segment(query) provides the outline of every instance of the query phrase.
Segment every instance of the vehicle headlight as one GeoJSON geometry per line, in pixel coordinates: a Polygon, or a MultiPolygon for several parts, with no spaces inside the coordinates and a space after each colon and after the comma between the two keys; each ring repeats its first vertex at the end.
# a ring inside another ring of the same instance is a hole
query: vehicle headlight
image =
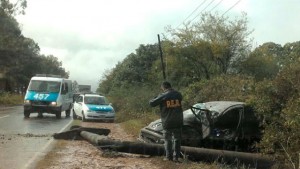
{"type": "Polygon", "coordinates": [[[156,128],[162,125],[162,123],[155,123],[151,125],[152,128],[156,128]]]}
{"type": "Polygon", "coordinates": [[[24,104],[31,104],[31,101],[29,100],[24,100],[24,104]]]}
{"type": "Polygon", "coordinates": [[[57,106],[57,102],[50,102],[50,106],[57,106]]]}

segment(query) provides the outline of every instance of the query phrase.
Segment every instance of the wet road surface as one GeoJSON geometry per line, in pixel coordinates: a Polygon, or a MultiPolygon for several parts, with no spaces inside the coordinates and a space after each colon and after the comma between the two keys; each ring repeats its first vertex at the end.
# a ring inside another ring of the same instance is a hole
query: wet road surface
{"type": "Polygon", "coordinates": [[[44,114],[44,118],[38,118],[36,113],[30,115],[30,118],[26,119],[23,114],[23,106],[17,106],[6,109],[0,109],[0,169],[4,169],[8,168],[13,169],[22,169],[31,168],[32,164],[34,164],[35,160],[46,154],[51,147],[51,143],[53,142],[52,134],[63,131],[72,122],[72,118],[66,118],[63,111],[61,119],[56,119],[55,115],[49,114],[44,114]]]}

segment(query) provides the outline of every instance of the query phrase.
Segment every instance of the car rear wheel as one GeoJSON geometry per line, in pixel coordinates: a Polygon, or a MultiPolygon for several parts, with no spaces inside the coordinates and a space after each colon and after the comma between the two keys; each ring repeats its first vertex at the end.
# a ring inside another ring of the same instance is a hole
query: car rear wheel
{"type": "Polygon", "coordinates": [[[30,116],[30,112],[26,111],[24,111],[24,116],[25,118],[29,118],[30,116]]]}

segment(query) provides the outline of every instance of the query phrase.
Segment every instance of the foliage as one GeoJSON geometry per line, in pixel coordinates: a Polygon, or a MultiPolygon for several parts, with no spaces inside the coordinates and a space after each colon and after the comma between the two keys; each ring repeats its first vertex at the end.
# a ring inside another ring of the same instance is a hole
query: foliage
{"type": "Polygon", "coordinates": [[[122,88],[116,89],[115,89],[109,94],[109,98],[112,103],[113,103],[116,110],[117,116],[116,121],[120,122],[132,119],[140,119],[147,118],[150,111],[151,112],[152,111],[149,105],[149,98],[153,98],[154,97],[151,91],[146,88],[148,87],[141,84],[140,85],[142,86],[132,85],[127,87],[126,90],[122,88]]]}
{"type": "Polygon", "coordinates": [[[17,94],[13,94],[6,92],[1,92],[0,95],[0,105],[8,106],[12,105],[16,105],[21,104],[23,103],[24,97],[21,95],[17,94]]]}
{"type": "Polygon", "coordinates": [[[185,102],[185,106],[188,107],[194,104],[199,102],[216,101],[222,100],[241,101],[245,101],[251,98],[250,92],[251,93],[255,85],[253,78],[244,76],[234,75],[221,75],[209,80],[204,80],[190,84],[183,92],[185,102]]]}
{"type": "MultiPolygon", "coordinates": [[[[187,81],[197,81],[203,79],[209,79],[214,76],[236,72],[236,65],[247,56],[250,51],[251,44],[247,37],[252,33],[248,29],[247,24],[248,22],[245,14],[233,21],[228,18],[225,18],[217,13],[213,15],[209,13],[201,14],[199,21],[193,24],[186,24],[184,28],[176,30],[169,28],[168,30],[171,34],[173,43],[167,43],[170,44],[166,48],[167,57],[176,57],[176,62],[172,65],[175,67],[168,67],[174,75],[170,77],[172,79],[177,74],[185,76],[183,77],[188,77],[187,81]],[[175,69],[179,66],[184,69],[175,69]],[[182,70],[185,74],[181,73],[182,70]]],[[[186,82],[181,84],[188,84],[186,82]]]]}
{"type": "Polygon", "coordinates": [[[100,93],[108,95],[116,89],[122,88],[123,89],[127,89],[128,87],[133,88],[130,86],[137,86],[148,82],[150,78],[149,75],[153,62],[158,59],[159,54],[157,49],[158,49],[157,45],[140,45],[138,49],[136,49],[136,53],[131,53],[124,59],[122,63],[118,63],[115,68],[110,71],[107,71],[103,76],[100,82],[99,88],[96,90],[100,93]]]}
{"type": "Polygon", "coordinates": [[[57,74],[67,78],[69,76],[69,72],[66,72],[64,68],[62,68],[62,63],[57,60],[57,58],[51,55],[49,56],[40,55],[40,49],[37,43],[33,40],[29,38],[23,37],[19,24],[14,17],[16,15],[25,13],[25,9],[27,5],[26,0],[20,0],[14,4],[7,0],[1,0],[0,3],[0,73],[5,76],[0,80],[6,84],[4,89],[0,89],[11,92],[18,91],[24,91],[29,82],[30,78],[36,74],[57,74]]]}
{"type": "Polygon", "coordinates": [[[300,81],[300,62],[298,61],[283,67],[274,80],[270,81],[265,81],[258,84],[256,88],[253,100],[251,101],[259,113],[265,117],[265,121],[264,126],[265,129],[263,138],[260,144],[262,151],[266,153],[275,153],[277,158],[282,161],[285,160],[292,168],[296,168],[299,164],[298,160],[300,151],[300,143],[299,145],[300,135],[299,131],[300,123],[299,111],[300,105],[300,95],[299,91],[300,81]]]}

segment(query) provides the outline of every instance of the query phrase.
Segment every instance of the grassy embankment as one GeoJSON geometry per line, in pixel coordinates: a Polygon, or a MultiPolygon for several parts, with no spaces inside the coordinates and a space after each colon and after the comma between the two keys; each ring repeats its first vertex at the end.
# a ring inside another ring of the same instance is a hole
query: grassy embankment
{"type": "Polygon", "coordinates": [[[24,96],[19,94],[13,94],[5,92],[4,93],[0,93],[0,106],[7,106],[18,105],[23,104],[24,98],[24,96]]]}

